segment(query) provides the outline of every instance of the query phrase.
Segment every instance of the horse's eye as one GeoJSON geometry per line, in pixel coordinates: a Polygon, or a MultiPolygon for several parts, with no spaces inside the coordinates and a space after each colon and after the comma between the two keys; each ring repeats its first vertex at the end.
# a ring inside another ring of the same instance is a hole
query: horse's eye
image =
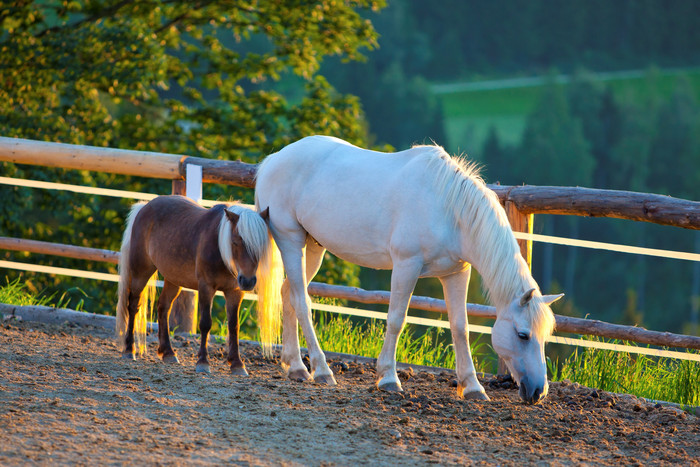
{"type": "Polygon", "coordinates": [[[522,332],[518,332],[518,336],[521,340],[528,341],[530,337],[529,336],[527,333],[522,332]]]}

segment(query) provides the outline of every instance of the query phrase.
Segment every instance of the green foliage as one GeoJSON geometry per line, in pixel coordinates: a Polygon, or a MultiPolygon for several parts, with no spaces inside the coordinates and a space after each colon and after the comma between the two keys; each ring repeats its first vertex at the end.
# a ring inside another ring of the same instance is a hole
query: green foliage
{"type": "MultiPolygon", "coordinates": [[[[361,145],[366,142],[366,124],[357,98],[337,93],[318,72],[323,60],[332,55],[349,61],[363,58],[362,51],[376,48],[376,34],[370,22],[359,15],[359,10],[383,8],[383,0],[323,1],[308,5],[295,1],[261,0],[251,4],[218,0],[203,2],[126,2],[110,0],[96,2],[16,1],[0,10],[0,135],[30,139],[182,154],[219,159],[239,159],[252,162],[307,134],[331,134],[361,145]],[[280,82],[294,82],[294,101],[275,89],[280,82]]],[[[0,229],[3,235],[114,250],[118,249],[128,201],[59,192],[2,186],[0,190],[0,229]]],[[[169,182],[105,174],[3,164],[3,175],[166,194],[171,190],[169,182]]],[[[78,286],[89,293],[85,303],[92,309],[111,310],[115,294],[111,283],[106,287],[80,280],[36,276],[32,281],[36,289],[78,286]]],[[[116,273],[116,268],[37,255],[32,262],[116,273]]],[[[217,187],[209,191],[216,198],[253,198],[250,191],[217,187]]],[[[333,277],[353,276],[355,268],[341,262],[332,262],[325,270],[333,277]]],[[[2,252],[5,259],[25,259],[27,254],[2,252]]]]}
{"type": "Polygon", "coordinates": [[[552,381],[568,380],[577,382],[583,385],[608,391],[628,393],[654,400],[673,402],[685,405],[696,406],[700,405],[700,387],[697,383],[700,379],[700,363],[694,361],[645,356],[607,350],[587,348],[579,353],[578,347],[575,352],[560,365],[556,362],[548,361],[552,381]]]}

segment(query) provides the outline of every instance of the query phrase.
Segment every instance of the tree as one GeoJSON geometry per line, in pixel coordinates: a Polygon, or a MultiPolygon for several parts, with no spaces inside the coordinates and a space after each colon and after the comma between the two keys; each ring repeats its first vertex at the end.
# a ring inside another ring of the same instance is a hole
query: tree
{"type": "MultiPolygon", "coordinates": [[[[184,154],[223,159],[241,159],[251,162],[309,133],[332,134],[362,145],[366,138],[363,115],[356,97],[338,94],[318,72],[324,58],[335,55],[351,61],[362,58],[361,51],[376,47],[376,34],[370,22],[359,15],[361,9],[379,10],[385,3],[381,0],[320,1],[308,6],[295,0],[261,0],[253,2],[230,2],[222,0],[169,2],[161,1],[100,0],[83,2],[45,1],[22,1],[4,5],[0,12],[0,134],[33,139],[184,154]],[[291,102],[270,82],[302,82],[291,102]]],[[[4,188],[2,230],[10,235],[117,250],[127,206],[125,202],[47,192],[4,188]]],[[[57,179],[78,184],[119,186],[168,192],[170,187],[162,182],[109,175],[3,165],[4,173],[23,177],[57,179]]],[[[86,281],[62,281],[79,284],[107,310],[113,297],[86,281]]],[[[214,196],[252,198],[250,191],[212,188],[214,196]]],[[[41,262],[70,265],[73,261],[43,258],[41,262]]],[[[53,285],[45,276],[34,281],[40,286],[53,285]]],[[[336,266],[336,276],[351,266],[336,266]]]]}
{"type": "MultiPolygon", "coordinates": [[[[595,162],[589,150],[588,142],[584,138],[581,122],[572,116],[564,92],[560,86],[552,83],[545,87],[533,113],[528,116],[520,150],[520,157],[513,162],[523,182],[539,185],[587,186],[591,183],[595,162]]],[[[574,295],[574,275],[576,267],[577,250],[570,247],[564,287],[567,294],[574,295]]],[[[548,291],[552,280],[552,244],[546,244],[544,249],[542,291],[548,291]]],[[[578,237],[578,219],[573,217],[568,220],[570,230],[569,234],[573,239],[578,237]]],[[[550,232],[554,229],[552,216],[546,216],[546,231],[550,232]]]]}

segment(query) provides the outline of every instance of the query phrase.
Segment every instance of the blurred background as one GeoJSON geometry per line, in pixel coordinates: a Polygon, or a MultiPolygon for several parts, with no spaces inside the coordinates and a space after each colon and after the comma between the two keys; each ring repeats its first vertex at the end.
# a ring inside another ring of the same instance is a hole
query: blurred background
{"type": "MultiPolygon", "coordinates": [[[[0,18],[0,135],[50,141],[156,151],[252,162],[307,134],[332,134],[362,146],[395,151],[432,142],[479,162],[487,183],[576,186],[656,193],[693,200],[700,200],[700,3],[695,1],[628,0],[550,1],[409,0],[369,1],[133,2],[66,2],[43,1],[3,2],[0,18]]],[[[697,319],[700,290],[700,263],[534,243],[533,273],[544,293],[566,292],[566,299],[554,307],[558,313],[642,326],[655,330],[698,334],[697,319]]],[[[129,201],[0,185],[0,235],[117,250],[129,201]]],[[[537,215],[534,233],[700,253],[699,232],[628,221],[537,215]]],[[[117,285],[1,270],[2,280],[21,278],[36,292],[59,294],[93,312],[112,313],[117,285]]],[[[122,176],[2,164],[2,175],[168,194],[170,183],[122,176]]],[[[316,280],[388,290],[389,272],[363,270],[328,256],[316,280]]],[[[2,251],[2,258],[68,267],[86,264],[69,259],[2,251]]],[[[251,191],[206,185],[205,198],[253,200],[251,191]]],[[[415,293],[442,298],[437,280],[421,280],[415,293]]],[[[483,303],[478,276],[472,278],[469,301],[483,303]]],[[[92,264],[88,269],[115,272],[109,265],[92,264]]]]}

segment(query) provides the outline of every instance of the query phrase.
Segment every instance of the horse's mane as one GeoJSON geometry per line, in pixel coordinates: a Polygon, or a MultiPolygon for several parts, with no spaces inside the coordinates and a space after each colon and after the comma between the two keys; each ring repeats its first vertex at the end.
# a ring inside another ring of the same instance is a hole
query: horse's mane
{"type": "MultiPolygon", "coordinates": [[[[432,175],[434,185],[440,196],[446,215],[451,215],[454,223],[474,244],[473,252],[478,256],[472,260],[480,265],[479,272],[483,279],[483,284],[489,299],[499,310],[505,308],[515,299],[531,288],[539,289],[522,257],[505,212],[495,193],[486,186],[480,175],[478,165],[461,157],[451,157],[441,146],[421,146],[429,155],[427,172],[432,175]]],[[[528,307],[533,332],[542,335],[550,335],[554,325],[554,317],[550,310],[536,294],[528,307]]]]}
{"type": "MultiPolygon", "coordinates": [[[[260,215],[255,211],[236,203],[231,203],[225,209],[238,215],[239,219],[237,225],[238,232],[250,256],[259,261],[264,257],[269,246],[267,225],[260,215]]],[[[218,245],[221,256],[228,269],[234,274],[238,274],[233,260],[231,241],[232,230],[228,219],[224,212],[219,225],[218,245]]]]}

